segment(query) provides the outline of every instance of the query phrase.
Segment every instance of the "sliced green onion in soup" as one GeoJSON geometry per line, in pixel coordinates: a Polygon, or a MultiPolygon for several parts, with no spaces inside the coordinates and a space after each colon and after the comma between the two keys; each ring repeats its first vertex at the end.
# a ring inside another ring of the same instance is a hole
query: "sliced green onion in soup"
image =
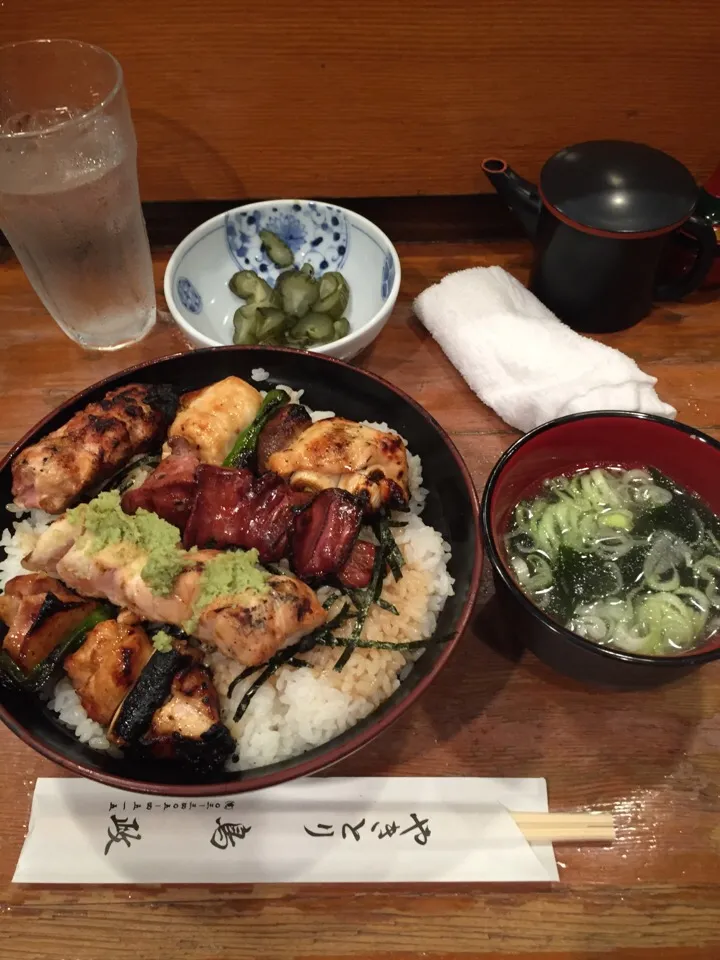
{"type": "Polygon", "coordinates": [[[694,648],[720,626],[720,599],[720,517],[701,501],[652,468],[627,470],[614,467],[582,470],[570,477],[564,475],[544,480],[540,495],[515,505],[512,526],[504,540],[508,560],[521,589],[544,610],[586,639],[632,652],[653,655],[672,655],[694,648]]]}

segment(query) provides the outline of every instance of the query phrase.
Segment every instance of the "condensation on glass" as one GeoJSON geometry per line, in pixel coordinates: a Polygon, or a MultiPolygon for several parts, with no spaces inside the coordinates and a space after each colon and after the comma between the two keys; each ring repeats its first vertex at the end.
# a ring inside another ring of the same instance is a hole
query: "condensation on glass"
{"type": "Polygon", "coordinates": [[[66,334],[87,349],[113,350],[142,339],[155,322],[156,308],[152,264],[138,188],[135,137],[120,64],[105,50],[75,41],[39,40],[0,47],[0,226],[44,305],[66,334]]]}

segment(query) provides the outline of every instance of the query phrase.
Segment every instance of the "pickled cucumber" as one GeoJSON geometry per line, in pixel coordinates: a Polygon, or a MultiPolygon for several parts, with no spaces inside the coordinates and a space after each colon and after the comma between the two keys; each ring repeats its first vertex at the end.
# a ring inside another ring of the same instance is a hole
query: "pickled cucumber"
{"type": "Polygon", "coordinates": [[[229,287],[233,293],[246,301],[245,305],[237,309],[233,317],[233,343],[241,345],[257,345],[288,346],[301,349],[309,349],[339,340],[350,333],[350,324],[344,315],[349,302],[350,288],[340,272],[330,271],[317,278],[311,263],[304,263],[299,269],[295,266],[292,252],[285,242],[271,231],[260,230],[260,238],[268,256],[277,266],[286,267],[278,276],[274,288],[259,274],[251,270],[240,270],[230,278],[229,287]]]}

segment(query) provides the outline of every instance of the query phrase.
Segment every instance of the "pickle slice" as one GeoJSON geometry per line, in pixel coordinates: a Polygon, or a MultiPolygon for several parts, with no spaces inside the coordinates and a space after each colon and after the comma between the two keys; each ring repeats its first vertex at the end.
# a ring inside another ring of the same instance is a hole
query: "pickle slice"
{"type": "Polygon", "coordinates": [[[259,231],[259,235],[263,248],[272,262],[277,266],[284,268],[291,266],[294,262],[294,256],[289,246],[276,234],[268,230],[264,229],[259,231]]]}

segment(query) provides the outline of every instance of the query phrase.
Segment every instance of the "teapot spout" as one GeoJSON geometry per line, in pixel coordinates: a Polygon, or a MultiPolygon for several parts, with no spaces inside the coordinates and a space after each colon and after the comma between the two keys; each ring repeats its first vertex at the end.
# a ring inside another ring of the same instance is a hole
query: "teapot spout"
{"type": "Polygon", "coordinates": [[[536,187],[513,171],[503,159],[489,158],[482,162],[483,171],[499,195],[518,218],[530,238],[534,238],[536,233],[542,204],[536,187]]]}

